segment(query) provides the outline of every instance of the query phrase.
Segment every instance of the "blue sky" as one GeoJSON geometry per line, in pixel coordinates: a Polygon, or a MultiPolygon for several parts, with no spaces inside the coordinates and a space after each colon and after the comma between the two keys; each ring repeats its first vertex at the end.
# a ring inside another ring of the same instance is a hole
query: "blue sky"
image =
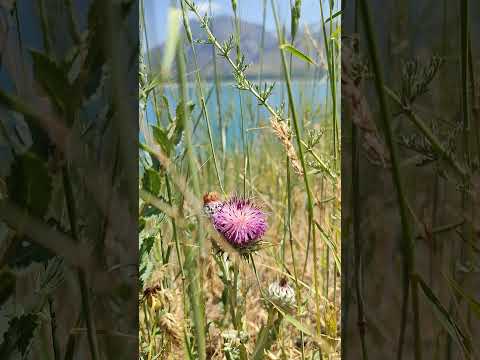
{"type": "MultiPolygon", "coordinates": [[[[164,42],[166,28],[167,14],[167,8],[172,2],[177,3],[177,1],[167,0],[144,0],[146,25],[148,33],[149,45],[151,48],[164,42]]],[[[241,19],[251,22],[262,24],[263,1],[259,0],[237,0],[238,5],[238,13],[241,19]]],[[[301,24],[315,24],[320,22],[320,13],[319,0],[302,0],[301,19],[301,24]]],[[[231,0],[211,0],[212,11],[213,15],[232,15],[231,0]]],[[[282,22],[289,24],[290,12],[290,0],[276,0],[279,11],[279,15],[282,22]]],[[[267,10],[266,27],[268,31],[275,31],[275,25],[273,15],[271,9],[271,1],[267,0],[267,10]]],[[[196,0],[195,2],[202,13],[209,10],[209,0],[196,0]]],[[[324,0],[324,6],[325,16],[329,15],[328,6],[328,2],[324,0]]]]}

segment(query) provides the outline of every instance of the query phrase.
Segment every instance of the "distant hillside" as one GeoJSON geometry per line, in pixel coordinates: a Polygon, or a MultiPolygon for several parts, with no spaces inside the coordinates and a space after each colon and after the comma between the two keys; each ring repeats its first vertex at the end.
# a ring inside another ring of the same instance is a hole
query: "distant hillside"
{"type": "MultiPolygon", "coordinates": [[[[247,72],[249,76],[257,76],[260,69],[260,53],[262,30],[262,25],[241,21],[240,26],[240,36],[241,48],[250,66],[247,72]]],[[[314,71],[325,72],[324,60],[319,58],[313,46],[312,42],[304,31],[300,30],[294,45],[310,56],[321,66],[316,69],[308,68],[306,63],[294,58],[293,65],[293,76],[298,77],[312,76],[314,71]]],[[[264,41],[263,73],[265,78],[276,78],[281,77],[281,63],[276,35],[266,31],[264,41]]],[[[212,46],[204,44],[195,44],[197,55],[203,79],[209,80],[213,78],[214,74],[212,46]]],[[[220,42],[225,41],[234,31],[234,18],[229,16],[218,16],[211,19],[211,29],[220,42]]],[[[216,56],[217,70],[222,79],[227,79],[232,77],[230,66],[222,57],[216,56]]],[[[206,40],[206,36],[198,21],[191,19],[190,24],[194,39],[201,40],[206,40]]],[[[151,49],[150,58],[155,69],[161,58],[164,45],[151,49]]],[[[189,73],[194,69],[192,52],[190,46],[186,46],[187,62],[187,69],[189,73]]],[[[317,31],[311,34],[317,45],[323,52],[323,34],[317,31]]],[[[311,28],[318,29],[318,25],[311,28]]],[[[235,56],[234,49],[231,54],[235,56]]]]}

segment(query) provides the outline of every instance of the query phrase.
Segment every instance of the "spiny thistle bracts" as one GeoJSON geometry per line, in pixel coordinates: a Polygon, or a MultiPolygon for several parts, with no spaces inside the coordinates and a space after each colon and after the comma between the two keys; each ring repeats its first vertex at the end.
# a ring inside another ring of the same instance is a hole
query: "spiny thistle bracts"
{"type": "Polygon", "coordinates": [[[274,282],[270,284],[266,292],[266,297],[267,299],[283,309],[288,310],[292,310],[295,306],[296,301],[295,300],[295,293],[292,287],[288,284],[286,279],[282,278],[279,282],[274,282]]]}

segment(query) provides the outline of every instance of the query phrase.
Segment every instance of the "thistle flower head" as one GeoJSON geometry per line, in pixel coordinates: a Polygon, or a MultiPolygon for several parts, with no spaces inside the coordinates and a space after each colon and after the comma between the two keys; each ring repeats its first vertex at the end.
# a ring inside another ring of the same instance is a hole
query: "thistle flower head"
{"type": "Polygon", "coordinates": [[[221,208],[212,215],[212,222],[215,229],[235,248],[246,248],[255,244],[265,234],[267,227],[266,214],[250,199],[234,196],[222,204],[221,208]]]}
{"type": "Polygon", "coordinates": [[[284,309],[289,310],[294,308],[295,304],[295,293],[292,287],[288,284],[286,279],[284,278],[278,282],[274,282],[270,284],[266,292],[266,298],[276,305],[284,309]]]}

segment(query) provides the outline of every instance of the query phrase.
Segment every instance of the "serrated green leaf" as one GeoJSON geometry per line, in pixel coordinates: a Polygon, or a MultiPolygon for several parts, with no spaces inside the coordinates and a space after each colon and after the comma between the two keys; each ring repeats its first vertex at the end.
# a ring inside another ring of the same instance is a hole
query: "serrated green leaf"
{"type": "Polygon", "coordinates": [[[142,188],[156,195],[159,193],[161,185],[161,179],[160,174],[156,171],[150,168],[146,168],[142,179],[142,188]]]}
{"type": "Polygon", "coordinates": [[[313,65],[315,65],[315,62],[308,56],[296,48],[292,45],[287,43],[280,45],[280,49],[285,50],[289,52],[293,55],[300,59],[313,65]]]}
{"type": "Polygon", "coordinates": [[[45,271],[41,273],[38,279],[37,287],[37,291],[45,295],[49,295],[51,294],[62,285],[65,280],[65,266],[63,258],[58,256],[55,256],[48,261],[45,271]]]}
{"type": "Polygon", "coordinates": [[[31,49],[30,51],[33,61],[33,65],[35,76],[36,78],[49,95],[51,98],[60,109],[65,110],[71,95],[71,86],[68,80],[68,74],[60,65],[46,55],[31,49]]]}
{"type": "Polygon", "coordinates": [[[170,111],[170,107],[168,99],[165,95],[161,95],[160,98],[164,104],[164,106],[166,110],[169,122],[169,123],[173,123],[174,120],[172,115],[170,111]]]}
{"type": "Polygon", "coordinates": [[[138,232],[140,232],[145,228],[146,224],[146,220],[142,215],[139,219],[139,225],[138,232]]]}
{"type": "Polygon", "coordinates": [[[166,130],[163,129],[155,125],[151,125],[152,131],[153,136],[158,145],[160,145],[160,146],[164,153],[169,157],[172,152],[174,148],[174,147],[172,143],[168,137],[166,130]]]}
{"type": "Polygon", "coordinates": [[[142,282],[145,282],[153,268],[153,262],[148,260],[149,255],[152,249],[155,242],[155,236],[151,236],[143,239],[140,244],[139,255],[140,256],[139,263],[139,277],[142,282]]]}
{"type": "Polygon", "coordinates": [[[155,241],[155,236],[151,236],[144,239],[143,240],[140,246],[140,247],[139,253],[142,260],[144,257],[149,255],[155,241]]]}
{"type": "Polygon", "coordinates": [[[105,32],[103,28],[104,24],[102,5],[101,1],[94,1],[88,9],[88,31],[84,31],[85,36],[82,48],[86,55],[85,59],[72,87],[77,93],[87,99],[93,95],[101,85],[103,73],[103,67],[106,61],[104,45],[105,32]]]}

